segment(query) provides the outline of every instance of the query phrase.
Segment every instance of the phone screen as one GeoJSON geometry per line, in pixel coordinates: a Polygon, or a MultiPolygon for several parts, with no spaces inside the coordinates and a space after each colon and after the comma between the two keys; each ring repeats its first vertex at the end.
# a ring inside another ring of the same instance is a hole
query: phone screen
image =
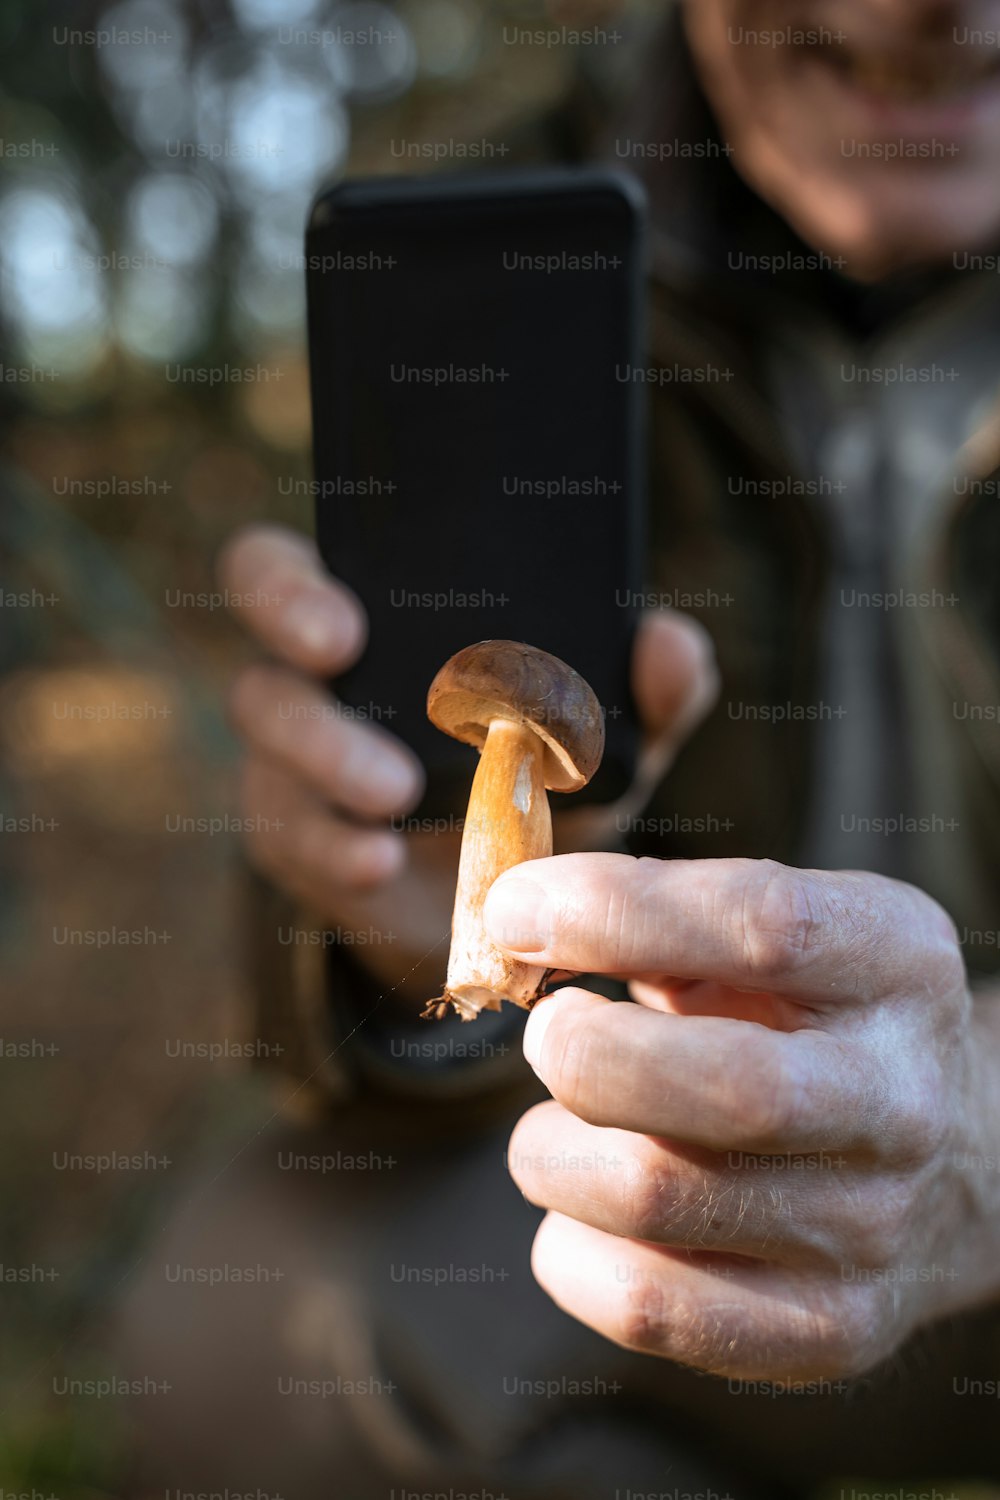
{"type": "Polygon", "coordinates": [[[459,802],[474,766],[469,751],[432,728],[425,715],[426,690],[440,665],[457,650],[487,637],[522,640],[560,656],[590,681],[606,712],[605,763],[588,791],[594,800],[612,799],[628,785],[637,738],[628,675],[642,537],[642,387],[635,377],[641,355],[642,212],[631,184],[608,172],[542,171],[466,179],[379,180],[342,186],[318,201],[308,232],[307,251],[318,543],[329,568],[358,592],[370,616],[370,641],[363,660],[336,683],[347,708],[379,720],[413,747],[429,770],[425,811],[459,802]]]}

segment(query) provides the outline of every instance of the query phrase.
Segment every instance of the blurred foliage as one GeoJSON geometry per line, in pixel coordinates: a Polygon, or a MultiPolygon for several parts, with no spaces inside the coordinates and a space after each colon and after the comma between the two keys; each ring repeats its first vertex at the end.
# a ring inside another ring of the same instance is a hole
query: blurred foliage
{"type": "MultiPolygon", "coordinates": [[[[42,491],[110,541],[128,573],[156,600],[168,586],[195,592],[205,587],[211,550],[236,521],[262,514],[308,526],[309,504],[288,490],[308,473],[309,420],[303,326],[302,234],[309,203],[321,181],[349,172],[399,171],[392,142],[488,136],[556,97],[587,51],[607,67],[626,52],[625,6],[604,0],[487,6],[476,0],[325,1],[321,0],[124,0],[112,6],[9,0],[0,23],[9,83],[0,97],[0,127],[5,169],[0,201],[1,336],[7,353],[0,395],[14,460],[42,491]],[[509,41],[518,26],[622,25],[622,47],[518,46],[509,41]],[[214,379],[221,369],[253,371],[249,380],[214,379]]],[[[201,650],[221,622],[186,612],[167,617],[168,627],[194,631],[201,650]]]]}

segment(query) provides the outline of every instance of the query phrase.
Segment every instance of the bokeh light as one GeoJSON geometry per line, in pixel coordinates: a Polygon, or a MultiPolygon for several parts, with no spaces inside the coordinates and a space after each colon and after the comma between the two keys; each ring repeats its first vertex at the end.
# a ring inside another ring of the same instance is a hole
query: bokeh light
{"type": "Polygon", "coordinates": [[[401,95],[412,85],[417,73],[417,51],[411,30],[401,15],[390,7],[375,0],[361,0],[336,9],[334,36],[342,39],[339,46],[325,46],[323,52],[334,80],[342,80],[349,93],[368,104],[385,103],[401,95]]]}
{"type": "Polygon", "coordinates": [[[166,0],[124,0],[103,13],[99,29],[118,37],[141,37],[141,41],[113,40],[97,48],[98,61],[113,87],[136,91],[174,81],[183,74],[188,46],[188,28],[181,12],[166,0]]]}
{"type": "Polygon", "coordinates": [[[248,29],[268,29],[302,24],[316,17],[324,8],[323,0],[233,0],[233,11],[239,22],[248,29]]]}
{"type": "Polygon", "coordinates": [[[100,244],[68,181],[53,177],[44,185],[17,187],[0,199],[0,248],[5,308],[21,347],[27,355],[47,361],[56,357],[63,370],[76,371],[88,368],[102,353],[107,325],[106,285],[99,267],[100,244]]]}
{"type": "Polygon", "coordinates": [[[154,172],[139,178],[132,188],[128,204],[128,216],[131,235],[138,248],[174,265],[192,265],[204,259],[214,245],[219,230],[219,212],[216,199],[207,186],[196,177],[175,172],[154,172]]]}

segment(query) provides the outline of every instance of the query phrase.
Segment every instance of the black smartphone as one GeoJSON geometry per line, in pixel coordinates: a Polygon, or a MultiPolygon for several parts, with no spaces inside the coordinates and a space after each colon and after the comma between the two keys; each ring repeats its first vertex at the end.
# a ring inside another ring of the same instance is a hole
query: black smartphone
{"type": "Polygon", "coordinates": [[[605,169],[557,169],[345,181],[315,202],[305,238],[318,545],[327,566],[359,594],[370,618],[370,640],[363,658],[335,684],[346,711],[381,722],[415,749],[429,772],[422,817],[461,811],[473,767],[468,750],[430,725],[425,713],[426,688],[445,659],[469,644],[492,637],[526,641],[563,658],[590,682],[606,712],[606,751],[602,767],[581,799],[613,801],[631,782],[639,734],[628,676],[644,539],[644,390],[645,207],[641,189],[629,175],[605,169]]]}

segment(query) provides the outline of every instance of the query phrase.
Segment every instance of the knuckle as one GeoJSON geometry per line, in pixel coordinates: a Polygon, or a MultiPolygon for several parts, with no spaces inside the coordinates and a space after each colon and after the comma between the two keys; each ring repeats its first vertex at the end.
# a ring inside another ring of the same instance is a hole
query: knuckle
{"type": "Polygon", "coordinates": [[[853,1260],[849,1263],[854,1272],[858,1269],[884,1268],[897,1261],[910,1241],[913,1224],[913,1202],[911,1190],[902,1183],[888,1184],[883,1176],[862,1193],[852,1216],[853,1260]]]}
{"type": "Polygon", "coordinates": [[[660,1352],[664,1346],[669,1320],[668,1301],[663,1284],[648,1271],[640,1267],[630,1276],[621,1298],[617,1314],[614,1335],[616,1341],[628,1348],[643,1352],[660,1352]]]}
{"type": "Polygon", "coordinates": [[[927,1068],[917,1066],[908,1072],[904,1088],[900,1089],[893,1104],[890,1128],[884,1132],[881,1143],[884,1156],[889,1160],[911,1170],[934,1159],[944,1147],[949,1131],[949,1118],[942,1099],[936,1069],[932,1077],[927,1068]]]}
{"type": "Polygon", "coordinates": [[[813,1337],[813,1362],[819,1365],[822,1375],[836,1379],[851,1380],[870,1370],[885,1355],[886,1297],[882,1287],[867,1284],[839,1289],[828,1301],[827,1307],[817,1312],[813,1337]]]}
{"type": "Polygon", "coordinates": [[[781,1147],[796,1136],[804,1111],[801,1082],[781,1050],[763,1048],[748,1039],[742,1074],[736,1084],[729,1114],[733,1125],[727,1131],[727,1143],[743,1147],[781,1147]]]}
{"type": "Polygon", "coordinates": [[[872,1367],[883,1354],[884,1323],[881,1298],[872,1294],[873,1288],[831,1284],[810,1286],[808,1300],[798,1298],[765,1328],[762,1324],[746,1331],[745,1356],[757,1373],[781,1384],[786,1382],[849,1381],[872,1367]]]}
{"type": "Polygon", "coordinates": [[[661,1350],[670,1357],[699,1370],[719,1376],[729,1376],[750,1370],[774,1374],[772,1356],[757,1315],[750,1309],[726,1298],[717,1301],[701,1302],[676,1309],[659,1341],[661,1350]]]}
{"type": "Polygon", "coordinates": [[[334,860],[331,878],[338,884],[361,892],[370,891],[386,883],[390,877],[379,854],[376,839],[382,836],[358,835],[351,839],[339,858],[334,860]]]}
{"type": "Polygon", "coordinates": [[[908,932],[917,938],[915,956],[924,988],[934,1001],[936,1011],[948,1014],[959,1008],[967,990],[967,975],[958,929],[954,921],[936,900],[918,888],[910,886],[908,890],[914,904],[913,919],[908,925],[908,932]],[[950,1000],[955,1003],[949,1008],[943,1003],[950,1000]]]}
{"type": "Polygon", "coordinates": [[[267,541],[267,530],[255,523],[241,527],[230,536],[219,551],[216,562],[215,573],[221,586],[235,592],[243,592],[249,575],[253,570],[253,558],[261,543],[267,541]]]}
{"type": "Polygon", "coordinates": [[[763,1217],[755,1193],[735,1176],[688,1171],[655,1156],[637,1156],[626,1160],[622,1191],[622,1208],[629,1235],[636,1239],[680,1245],[699,1250],[727,1248],[759,1232],[763,1217]]]}
{"type": "Polygon", "coordinates": [[[964,958],[956,937],[954,941],[942,938],[931,947],[924,957],[925,982],[931,987],[935,1002],[934,1017],[945,1029],[964,1019],[971,1004],[968,992],[968,977],[964,958]]]}
{"type": "Polygon", "coordinates": [[[639,1239],[653,1241],[662,1239],[667,1225],[672,1219],[679,1206],[676,1180],[671,1173],[640,1157],[633,1157],[625,1163],[622,1187],[623,1208],[630,1234],[639,1239]]]}
{"type": "Polygon", "coordinates": [[[261,722],[266,716],[274,701],[274,680],[272,670],[261,664],[255,663],[240,670],[230,686],[227,698],[227,710],[230,723],[240,736],[249,741],[259,737],[261,722]]]}
{"type": "Polygon", "coordinates": [[[939,903],[924,891],[905,882],[884,880],[884,885],[893,891],[889,936],[893,941],[896,961],[892,966],[887,989],[904,988],[908,999],[924,999],[930,1004],[932,1024],[944,1034],[964,1017],[968,999],[968,978],[958,929],[954,921],[939,903]]]}
{"type": "Polygon", "coordinates": [[[286,851],[288,867],[297,874],[320,878],[327,877],[343,862],[344,852],[339,844],[331,841],[329,826],[324,818],[306,815],[297,822],[293,835],[287,840],[286,851]]]}
{"type": "Polygon", "coordinates": [[[915,905],[915,915],[920,931],[927,936],[949,944],[956,949],[959,947],[959,935],[957,925],[942,905],[927,892],[916,885],[899,883],[908,892],[915,905]]]}
{"type": "Polygon", "coordinates": [[[826,924],[817,893],[800,873],[771,860],[759,861],[744,889],[742,907],[737,920],[741,923],[745,961],[751,975],[765,979],[798,971],[811,958],[826,924]]]}
{"type": "Polygon", "coordinates": [[[378,857],[374,836],[343,828],[334,831],[325,813],[302,817],[288,849],[288,865],[293,874],[312,885],[334,886],[344,890],[362,891],[381,883],[384,878],[378,857]]]}
{"type": "Polygon", "coordinates": [[[335,723],[327,734],[329,740],[334,741],[330,772],[334,779],[338,799],[347,807],[367,803],[368,774],[372,751],[372,742],[363,727],[346,721],[335,723]]]}

